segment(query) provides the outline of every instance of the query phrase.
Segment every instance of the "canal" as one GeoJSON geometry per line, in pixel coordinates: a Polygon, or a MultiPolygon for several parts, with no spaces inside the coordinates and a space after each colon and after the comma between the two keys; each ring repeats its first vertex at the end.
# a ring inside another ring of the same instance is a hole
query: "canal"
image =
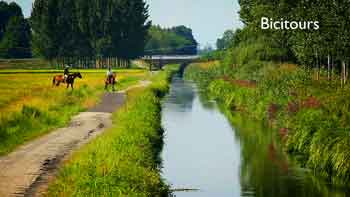
{"type": "Polygon", "coordinates": [[[253,121],[243,117],[238,114],[224,113],[219,108],[215,102],[207,98],[192,82],[183,80],[180,76],[174,76],[170,92],[163,101],[162,124],[165,131],[165,145],[162,153],[163,177],[174,191],[174,196],[185,197],[212,197],[216,196],[225,197],[248,197],[252,196],[267,197],[285,197],[334,196],[345,197],[349,193],[343,190],[331,188],[326,183],[311,175],[309,171],[298,167],[293,160],[289,159],[282,150],[280,137],[272,130],[261,122],[253,121]]]}

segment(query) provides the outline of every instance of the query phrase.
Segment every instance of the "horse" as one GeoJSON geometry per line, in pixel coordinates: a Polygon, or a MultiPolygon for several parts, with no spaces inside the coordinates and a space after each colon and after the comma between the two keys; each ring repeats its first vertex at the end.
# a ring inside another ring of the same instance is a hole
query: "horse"
{"type": "Polygon", "coordinates": [[[62,83],[66,83],[67,85],[67,89],[68,89],[70,85],[73,91],[74,88],[73,87],[75,79],[78,78],[82,79],[82,77],[81,73],[78,72],[78,73],[69,74],[67,78],[65,79],[67,80],[64,80],[64,76],[62,75],[58,75],[53,78],[53,86],[59,86],[61,82],[62,83]]]}
{"type": "Polygon", "coordinates": [[[109,89],[108,88],[108,85],[111,85],[112,86],[112,90],[113,92],[115,91],[116,77],[116,73],[112,73],[114,74],[110,77],[107,77],[105,81],[105,90],[109,89]]]}

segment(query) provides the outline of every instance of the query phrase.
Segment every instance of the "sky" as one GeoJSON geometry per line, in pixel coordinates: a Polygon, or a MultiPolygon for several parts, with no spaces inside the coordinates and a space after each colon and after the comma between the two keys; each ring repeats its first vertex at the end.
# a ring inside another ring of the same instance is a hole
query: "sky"
{"type": "MultiPolygon", "coordinates": [[[[150,18],[153,24],[165,27],[171,27],[179,25],[183,25],[192,28],[195,39],[200,43],[201,47],[208,45],[215,46],[217,38],[221,37],[224,31],[228,29],[236,29],[242,27],[242,23],[240,21],[238,12],[239,8],[238,0],[160,0],[144,0],[150,5],[150,18]]],[[[35,0],[13,0],[21,6],[26,17],[30,16],[32,4],[35,0]]],[[[6,0],[7,2],[11,2],[11,0],[6,0]]]]}

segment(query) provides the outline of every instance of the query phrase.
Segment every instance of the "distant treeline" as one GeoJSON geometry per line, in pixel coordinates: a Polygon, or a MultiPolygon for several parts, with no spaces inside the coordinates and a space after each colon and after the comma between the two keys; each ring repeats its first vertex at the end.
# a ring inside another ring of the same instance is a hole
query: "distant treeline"
{"type": "Polygon", "coordinates": [[[151,26],[151,22],[149,19],[148,6],[144,0],[121,0],[117,1],[111,0],[36,0],[33,4],[33,10],[30,19],[25,19],[20,6],[13,2],[9,4],[4,1],[0,1],[0,58],[29,58],[33,56],[48,60],[54,65],[60,67],[64,65],[68,65],[87,68],[92,67],[105,67],[110,66],[117,67],[128,67],[130,64],[130,60],[149,54],[170,54],[174,55],[187,54],[197,54],[197,43],[192,34],[192,30],[184,26],[180,26],[168,29],[163,29],[158,26],[151,26]]]}
{"type": "Polygon", "coordinates": [[[31,36],[30,27],[28,21],[24,17],[21,8],[17,4],[13,2],[9,4],[3,1],[0,1],[0,58],[24,58],[31,57],[31,36]]]}
{"type": "Polygon", "coordinates": [[[171,28],[162,28],[159,26],[151,26],[149,33],[149,39],[145,49],[145,54],[150,55],[154,54],[173,55],[192,55],[197,54],[197,48],[198,44],[193,35],[191,29],[184,26],[179,26],[171,28]]]}

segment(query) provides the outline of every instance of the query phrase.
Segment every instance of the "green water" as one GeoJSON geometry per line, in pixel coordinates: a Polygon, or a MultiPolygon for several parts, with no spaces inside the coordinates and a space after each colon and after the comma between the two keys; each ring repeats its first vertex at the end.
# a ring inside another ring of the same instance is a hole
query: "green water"
{"type": "Polygon", "coordinates": [[[175,189],[196,189],[194,190],[173,192],[175,196],[210,197],[242,196],[275,197],[304,197],[315,196],[319,197],[328,196],[341,197],[350,196],[350,192],[343,189],[331,187],[325,182],[314,176],[306,169],[298,167],[282,150],[281,139],[278,132],[270,129],[263,123],[251,120],[236,113],[222,112],[215,102],[204,96],[193,83],[176,76],[173,80],[170,92],[163,102],[162,123],[166,133],[164,150],[162,154],[163,162],[163,178],[175,189]]]}

